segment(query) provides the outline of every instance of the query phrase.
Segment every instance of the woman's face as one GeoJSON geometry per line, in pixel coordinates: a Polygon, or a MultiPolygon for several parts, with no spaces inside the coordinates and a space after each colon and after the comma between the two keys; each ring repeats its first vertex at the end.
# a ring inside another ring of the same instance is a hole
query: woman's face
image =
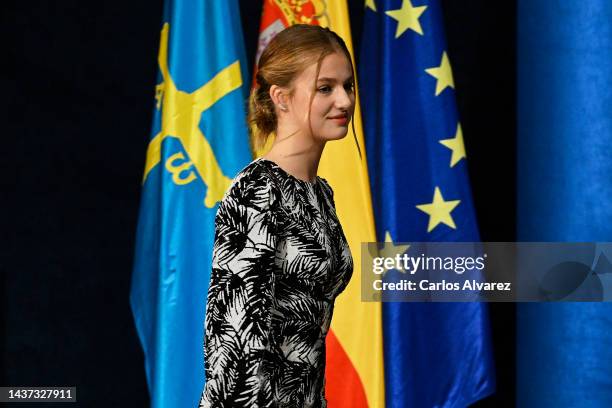
{"type": "Polygon", "coordinates": [[[293,82],[293,95],[290,99],[289,110],[291,120],[295,121],[295,125],[307,135],[312,128],[312,136],[316,139],[325,141],[343,138],[347,134],[348,126],[353,114],[355,105],[354,82],[350,62],[343,53],[336,52],[328,55],[322,60],[318,77],[316,78],[316,72],[317,64],[314,63],[303,71],[293,82]],[[310,125],[309,127],[308,113],[310,109],[310,125]],[[312,88],[316,79],[316,89],[312,88]],[[313,91],[312,104],[310,102],[313,91]]]}

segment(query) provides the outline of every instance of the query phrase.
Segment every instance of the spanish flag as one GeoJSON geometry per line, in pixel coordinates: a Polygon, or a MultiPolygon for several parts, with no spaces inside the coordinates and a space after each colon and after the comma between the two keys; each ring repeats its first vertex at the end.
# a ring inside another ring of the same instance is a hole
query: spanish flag
{"type": "MultiPolygon", "coordinates": [[[[383,349],[382,342],[381,309],[380,303],[360,301],[361,262],[361,243],[376,241],[374,220],[371,202],[370,187],[362,128],[360,104],[358,98],[353,118],[358,146],[351,134],[341,140],[328,143],[320,162],[319,172],[333,187],[337,213],[350,246],[355,266],[351,283],[336,300],[333,321],[327,339],[326,396],[330,408],[346,408],[384,407],[383,349]]],[[[330,28],[344,39],[349,50],[353,52],[347,4],[344,0],[316,1],[264,0],[257,57],[275,35],[292,24],[311,24],[330,28]]],[[[255,152],[256,156],[264,155],[265,149],[255,152]]]]}

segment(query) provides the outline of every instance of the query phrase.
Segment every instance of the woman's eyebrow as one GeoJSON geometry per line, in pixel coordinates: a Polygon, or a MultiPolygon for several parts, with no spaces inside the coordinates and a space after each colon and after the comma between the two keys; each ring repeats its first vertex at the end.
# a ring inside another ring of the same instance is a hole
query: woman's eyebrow
{"type": "MultiPolygon", "coordinates": [[[[325,82],[335,82],[339,80],[336,78],[324,77],[320,77],[322,78],[318,78],[318,81],[325,82]]],[[[346,80],[342,81],[340,81],[344,83],[347,82],[354,80],[353,79],[352,75],[350,78],[349,76],[346,80]]]]}

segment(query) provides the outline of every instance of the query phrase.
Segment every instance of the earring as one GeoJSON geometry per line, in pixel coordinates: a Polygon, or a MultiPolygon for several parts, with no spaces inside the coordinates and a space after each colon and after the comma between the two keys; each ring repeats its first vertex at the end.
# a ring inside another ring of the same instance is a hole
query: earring
{"type": "Polygon", "coordinates": [[[279,104],[280,109],[283,111],[287,111],[288,109],[286,105],[284,104],[279,104]]]}

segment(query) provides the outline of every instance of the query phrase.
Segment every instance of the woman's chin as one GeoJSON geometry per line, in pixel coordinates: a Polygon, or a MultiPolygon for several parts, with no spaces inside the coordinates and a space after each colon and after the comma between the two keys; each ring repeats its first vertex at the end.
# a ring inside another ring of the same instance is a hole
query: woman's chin
{"type": "Polygon", "coordinates": [[[343,128],[345,129],[338,129],[333,132],[329,132],[321,138],[327,141],[339,140],[345,138],[348,133],[348,127],[343,128]]]}

